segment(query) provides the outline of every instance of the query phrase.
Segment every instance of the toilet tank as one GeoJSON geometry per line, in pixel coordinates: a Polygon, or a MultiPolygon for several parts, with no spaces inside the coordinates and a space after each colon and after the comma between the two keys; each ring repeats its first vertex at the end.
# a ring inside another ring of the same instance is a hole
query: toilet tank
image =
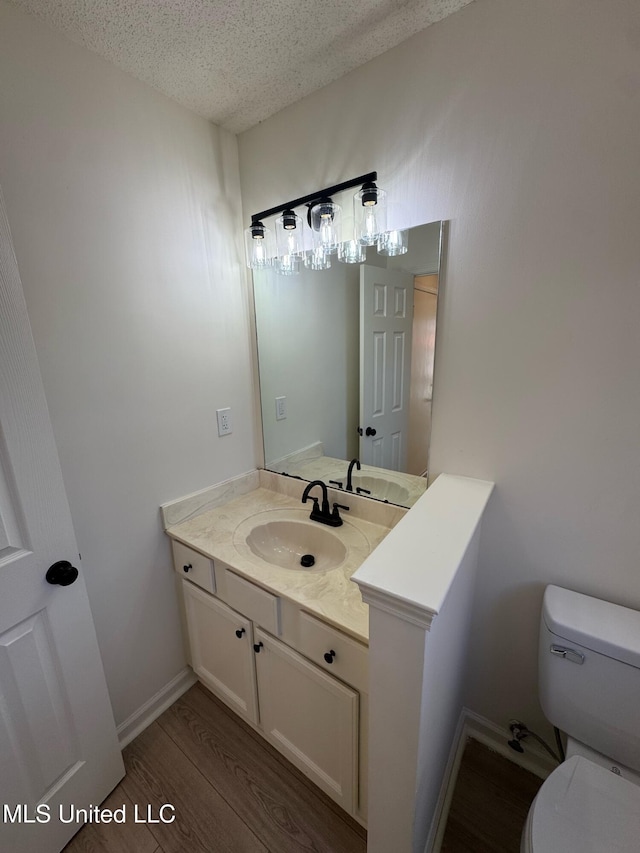
{"type": "Polygon", "coordinates": [[[541,617],[539,645],[539,681],[540,699],[544,713],[551,723],[576,740],[636,771],[640,771],[640,612],[555,586],[548,586],[545,591],[541,617]]]}

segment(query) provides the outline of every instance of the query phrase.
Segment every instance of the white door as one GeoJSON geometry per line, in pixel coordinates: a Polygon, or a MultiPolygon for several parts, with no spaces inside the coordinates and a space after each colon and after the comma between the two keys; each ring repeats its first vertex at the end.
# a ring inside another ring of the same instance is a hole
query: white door
{"type": "Polygon", "coordinates": [[[406,470],[407,458],[412,326],[413,314],[413,274],[363,265],[360,269],[360,427],[361,431],[359,457],[361,462],[378,467],[401,471],[406,470]]]}
{"type": "Polygon", "coordinates": [[[74,580],[73,568],[79,566],[79,557],[3,201],[0,192],[0,810],[0,850],[15,853],[57,853],[80,826],[59,821],[59,809],[68,820],[70,804],[80,808],[99,804],[125,775],[82,573],[74,580]],[[63,562],[56,572],[49,583],[45,577],[50,566],[63,562]]]}

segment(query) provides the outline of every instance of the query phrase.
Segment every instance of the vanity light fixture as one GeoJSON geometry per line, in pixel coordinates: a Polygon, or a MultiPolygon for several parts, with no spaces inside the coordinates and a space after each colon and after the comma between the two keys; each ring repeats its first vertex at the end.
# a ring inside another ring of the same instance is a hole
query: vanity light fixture
{"type": "Polygon", "coordinates": [[[356,239],[363,245],[367,246],[376,244],[381,235],[386,231],[386,192],[376,186],[375,181],[366,181],[360,191],[354,195],[354,219],[356,239]]]}
{"type": "Polygon", "coordinates": [[[251,226],[245,230],[245,245],[247,264],[250,269],[261,269],[270,266],[271,262],[267,245],[269,232],[262,222],[258,220],[252,220],[251,226]]]}
{"type": "Polygon", "coordinates": [[[372,172],[252,215],[250,227],[245,231],[245,241],[247,264],[251,269],[260,269],[274,264],[278,272],[285,275],[297,274],[303,262],[306,268],[316,270],[328,269],[331,265],[330,255],[337,253],[340,261],[347,263],[363,263],[366,259],[366,246],[377,245],[380,253],[388,255],[400,254],[406,251],[406,240],[403,247],[403,232],[391,232],[394,236],[386,235],[386,192],[376,186],[377,172],[372,172]],[[342,209],[331,196],[357,186],[361,187],[354,197],[353,221],[356,228],[350,228],[349,238],[342,240],[342,209]],[[269,231],[261,221],[277,214],[276,227],[276,243],[277,255],[274,261],[268,243],[269,231]],[[304,205],[308,207],[306,219],[312,236],[312,249],[305,245],[302,219],[295,213],[295,209],[304,205]]]}
{"type": "Polygon", "coordinates": [[[304,266],[309,269],[314,270],[325,270],[331,268],[331,254],[326,252],[321,248],[314,248],[304,254],[304,266]]]}
{"type": "Polygon", "coordinates": [[[277,272],[282,275],[297,275],[300,271],[300,257],[295,255],[285,254],[285,255],[278,257],[275,262],[275,267],[277,272]]]}
{"type": "Polygon", "coordinates": [[[322,250],[327,254],[336,254],[342,237],[341,220],[341,207],[332,201],[328,196],[308,208],[307,220],[311,229],[314,249],[322,250]]]}
{"type": "Polygon", "coordinates": [[[377,244],[377,249],[378,253],[384,256],[396,256],[404,254],[408,251],[408,232],[405,230],[390,230],[381,235],[378,239],[377,244]]]}
{"type": "Polygon", "coordinates": [[[276,240],[278,257],[283,258],[289,256],[293,258],[301,258],[304,253],[304,246],[302,230],[302,221],[300,217],[296,215],[292,209],[285,209],[282,214],[276,221],[276,240]]]}
{"type": "Polygon", "coordinates": [[[356,264],[363,263],[366,259],[366,246],[362,244],[356,239],[350,239],[341,243],[338,249],[338,260],[343,263],[352,264],[356,264]]]}

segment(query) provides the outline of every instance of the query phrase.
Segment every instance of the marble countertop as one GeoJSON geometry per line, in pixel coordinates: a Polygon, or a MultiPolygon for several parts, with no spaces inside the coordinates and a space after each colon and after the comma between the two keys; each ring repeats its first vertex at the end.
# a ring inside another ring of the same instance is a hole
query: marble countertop
{"type": "Polygon", "coordinates": [[[390,531],[389,527],[357,517],[344,517],[344,524],[337,528],[326,528],[342,540],[348,549],[346,559],[336,568],[324,571],[291,570],[274,566],[262,560],[251,552],[238,528],[253,516],[275,510],[289,510],[292,518],[307,519],[309,511],[296,498],[261,487],[178,524],[167,527],[166,534],[182,543],[226,564],[238,574],[279,596],[287,598],[308,612],[344,631],[360,641],[368,643],[369,630],[368,607],[363,603],[359,589],[350,577],[390,531]]]}

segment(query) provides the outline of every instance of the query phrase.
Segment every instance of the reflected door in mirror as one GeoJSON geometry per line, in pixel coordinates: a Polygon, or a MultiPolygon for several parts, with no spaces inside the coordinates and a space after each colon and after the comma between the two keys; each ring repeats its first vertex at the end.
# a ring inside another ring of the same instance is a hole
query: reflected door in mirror
{"type": "Polygon", "coordinates": [[[366,464],[397,471],[406,471],[408,441],[412,327],[413,319],[413,275],[408,272],[364,265],[360,269],[361,309],[360,341],[361,345],[360,376],[360,422],[363,433],[360,439],[360,461],[366,464]]]}

